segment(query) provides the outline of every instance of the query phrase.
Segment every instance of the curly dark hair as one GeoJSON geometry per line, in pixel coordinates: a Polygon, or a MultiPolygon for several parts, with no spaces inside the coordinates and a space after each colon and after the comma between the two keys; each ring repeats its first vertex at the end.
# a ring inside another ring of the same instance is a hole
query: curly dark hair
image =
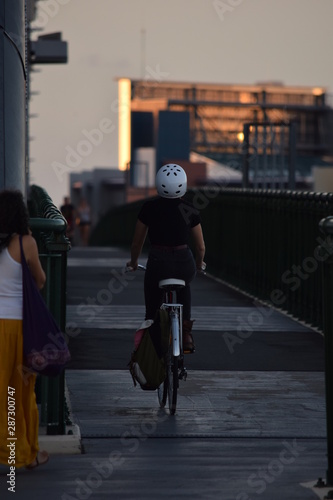
{"type": "Polygon", "coordinates": [[[22,193],[17,190],[5,190],[0,192],[0,252],[8,246],[11,238],[14,233],[22,235],[29,234],[29,214],[22,193]]]}

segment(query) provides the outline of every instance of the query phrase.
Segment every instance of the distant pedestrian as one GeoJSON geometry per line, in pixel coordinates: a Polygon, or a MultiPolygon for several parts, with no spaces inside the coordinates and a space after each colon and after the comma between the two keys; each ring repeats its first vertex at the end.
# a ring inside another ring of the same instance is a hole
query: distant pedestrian
{"type": "Polygon", "coordinates": [[[74,205],[70,202],[70,197],[66,196],[65,198],[64,196],[64,202],[60,209],[63,216],[66,220],[67,224],[66,233],[67,238],[70,240],[71,244],[73,243],[74,232],[75,222],[75,209],[74,205]]]}
{"type": "Polygon", "coordinates": [[[87,246],[89,241],[91,222],[91,210],[85,198],[81,198],[80,202],[77,208],[77,217],[76,222],[79,228],[81,244],[84,246],[87,246]]]}
{"type": "Polygon", "coordinates": [[[39,289],[43,287],[46,278],[39,259],[36,241],[31,235],[28,225],[28,214],[22,193],[18,191],[5,190],[0,193],[0,364],[0,463],[15,467],[21,467],[34,468],[47,462],[49,457],[47,451],[39,451],[38,439],[39,425],[39,415],[34,388],[37,375],[30,373],[25,373],[23,368],[23,300],[21,254],[19,237],[22,236],[23,251],[31,273],[39,289]]]}

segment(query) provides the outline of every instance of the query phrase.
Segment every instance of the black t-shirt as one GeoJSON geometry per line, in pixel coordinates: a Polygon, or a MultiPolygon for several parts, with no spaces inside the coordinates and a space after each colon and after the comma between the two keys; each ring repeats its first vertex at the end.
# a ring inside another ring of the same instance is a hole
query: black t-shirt
{"type": "Polygon", "coordinates": [[[190,203],[180,198],[174,199],[170,199],[159,197],[148,201],[143,205],[139,213],[138,218],[142,223],[148,226],[148,236],[151,244],[155,245],[176,246],[189,243],[190,229],[201,223],[199,211],[190,203]]]}

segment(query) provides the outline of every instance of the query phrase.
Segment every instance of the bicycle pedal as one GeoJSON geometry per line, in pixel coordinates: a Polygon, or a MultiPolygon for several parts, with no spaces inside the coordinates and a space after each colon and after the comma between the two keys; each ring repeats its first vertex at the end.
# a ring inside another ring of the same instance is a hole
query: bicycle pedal
{"type": "Polygon", "coordinates": [[[186,381],[187,377],[187,372],[186,368],[183,368],[179,373],[178,378],[180,379],[178,380],[182,380],[186,381]]]}

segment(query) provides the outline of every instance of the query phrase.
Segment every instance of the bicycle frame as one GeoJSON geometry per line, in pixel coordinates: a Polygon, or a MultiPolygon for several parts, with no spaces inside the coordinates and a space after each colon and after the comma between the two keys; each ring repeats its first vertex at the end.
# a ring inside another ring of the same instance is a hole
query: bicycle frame
{"type": "Polygon", "coordinates": [[[171,341],[173,349],[172,348],[173,356],[177,357],[181,355],[183,351],[182,347],[182,304],[177,304],[163,303],[161,307],[168,310],[170,320],[171,332],[171,341]]]}
{"type": "Polygon", "coordinates": [[[170,284],[165,294],[166,303],[165,301],[161,307],[168,310],[170,321],[170,344],[168,353],[166,357],[166,365],[167,373],[166,380],[162,386],[158,390],[158,394],[160,406],[164,408],[166,401],[166,394],[168,394],[169,408],[171,415],[174,415],[176,411],[177,399],[177,394],[179,386],[179,380],[186,380],[187,376],[187,372],[184,366],[183,339],[182,333],[183,313],[183,305],[175,302],[173,300],[175,293],[175,289],[172,289],[172,284],[170,284]]]}

